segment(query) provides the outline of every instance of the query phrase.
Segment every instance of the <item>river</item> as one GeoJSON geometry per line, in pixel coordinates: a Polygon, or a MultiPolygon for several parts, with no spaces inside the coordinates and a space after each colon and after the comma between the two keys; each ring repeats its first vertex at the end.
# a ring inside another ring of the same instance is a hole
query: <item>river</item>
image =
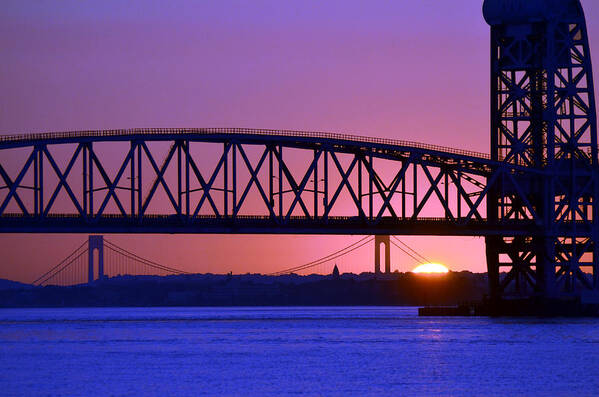
{"type": "Polygon", "coordinates": [[[580,395],[599,395],[599,319],[473,318],[447,317],[421,318],[414,307],[290,307],[284,308],[87,308],[65,309],[0,309],[0,395],[14,396],[67,395],[144,395],[153,396],[176,395],[340,395],[580,395]]]}

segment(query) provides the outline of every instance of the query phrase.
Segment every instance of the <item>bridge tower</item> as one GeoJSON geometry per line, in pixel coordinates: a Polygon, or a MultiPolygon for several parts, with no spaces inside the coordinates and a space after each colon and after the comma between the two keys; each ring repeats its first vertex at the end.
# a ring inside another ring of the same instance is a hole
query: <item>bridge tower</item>
{"type": "Polygon", "coordinates": [[[596,113],[590,54],[584,13],[579,0],[484,0],[483,11],[485,19],[491,27],[491,156],[495,160],[523,167],[524,173],[513,172],[496,185],[487,200],[488,220],[505,226],[505,235],[485,238],[491,296],[495,301],[510,297],[533,298],[545,302],[556,299],[592,299],[599,295],[599,220],[599,204],[596,113]],[[509,221],[523,221],[531,222],[530,235],[510,234],[509,221]]]}
{"type": "Polygon", "coordinates": [[[90,235],[88,241],[88,283],[92,283],[94,280],[94,251],[97,250],[98,252],[98,279],[104,279],[104,265],[103,261],[104,255],[103,249],[104,245],[103,236],[101,235],[90,235]]]}
{"type": "Polygon", "coordinates": [[[381,273],[381,257],[380,248],[381,244],[384,245],[385,253],[384,252],[385,260],[385,273],[389,274],[391,272],[390,257],[390,235],[375,235],[375,242],[374,246],[375,250],[375,273],[381,273]]]}

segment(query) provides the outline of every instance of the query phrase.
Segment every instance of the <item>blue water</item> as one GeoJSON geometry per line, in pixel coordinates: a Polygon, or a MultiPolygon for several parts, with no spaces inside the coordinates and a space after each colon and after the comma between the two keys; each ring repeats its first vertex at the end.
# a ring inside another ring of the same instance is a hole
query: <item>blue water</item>
{"type": "Polygon", "coordinates": [[[329,395],[599,395],[599,319],[556,319],[418,318],[415,308],[350,307],[346,308],[112,308],[58,309],[0,309],[0,395],[78,395],[82,396],[103,395],[329,395]]]}

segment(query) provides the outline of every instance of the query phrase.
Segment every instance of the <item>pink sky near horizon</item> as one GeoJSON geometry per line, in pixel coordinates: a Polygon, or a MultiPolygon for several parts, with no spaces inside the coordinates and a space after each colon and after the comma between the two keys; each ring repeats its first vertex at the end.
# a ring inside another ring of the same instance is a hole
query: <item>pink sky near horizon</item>
{"type": "MultiPolygon", "coordinates": [[[[396,2],[353,0],[324,2],[313,0],[297,2],[224,0],[196,2],[168,1],[27,2],[8,0],[0,13],[0,47],[3,61],[0,65],[0,134],[47,131],[147,127],[243,127],[330,131],[424,142],[485,152],[489,149],[489,29],[481,15],[482,0],[396,2]]],[[[224,273],[269,272],[309,262],[359,240],[361,236],[110,235],[108,239],[152,260],[190,271],[224,273]]],[[[0,234],[0,277],[29,282],[75,249],[88,236],[80,235],[0,234]]],[[[401,237],[406,242],[427,257],[454,270],[486,271],[483,239],[475,237],[401,237]]],[[[372,271],[373,247],[366,247],[337,261],[341,271],[372,271]]],[[[584,0],[592,55],[599,55],[599,2],[584,0]]],[[[407,271],[418,265],[394,248],[392,256],[393,269],[407,271]]],[[[594,63],[595,78],[599,74],[598,62],[594,63]]]]}

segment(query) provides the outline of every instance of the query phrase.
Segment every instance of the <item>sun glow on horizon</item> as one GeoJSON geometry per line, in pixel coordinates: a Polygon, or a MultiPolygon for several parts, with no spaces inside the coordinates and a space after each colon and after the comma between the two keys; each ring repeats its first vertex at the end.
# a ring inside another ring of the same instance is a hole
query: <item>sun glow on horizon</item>
{"type": "Polygon", "coordinates": [[[449,269],[445,266],[441,264],[435,263],[428,263],[426,264],[422,264],[413,269],[412,272],[420,274],[424,273],[429,274],[433,273],[438,274],[444,274],[449,272],[449,269]]]}

